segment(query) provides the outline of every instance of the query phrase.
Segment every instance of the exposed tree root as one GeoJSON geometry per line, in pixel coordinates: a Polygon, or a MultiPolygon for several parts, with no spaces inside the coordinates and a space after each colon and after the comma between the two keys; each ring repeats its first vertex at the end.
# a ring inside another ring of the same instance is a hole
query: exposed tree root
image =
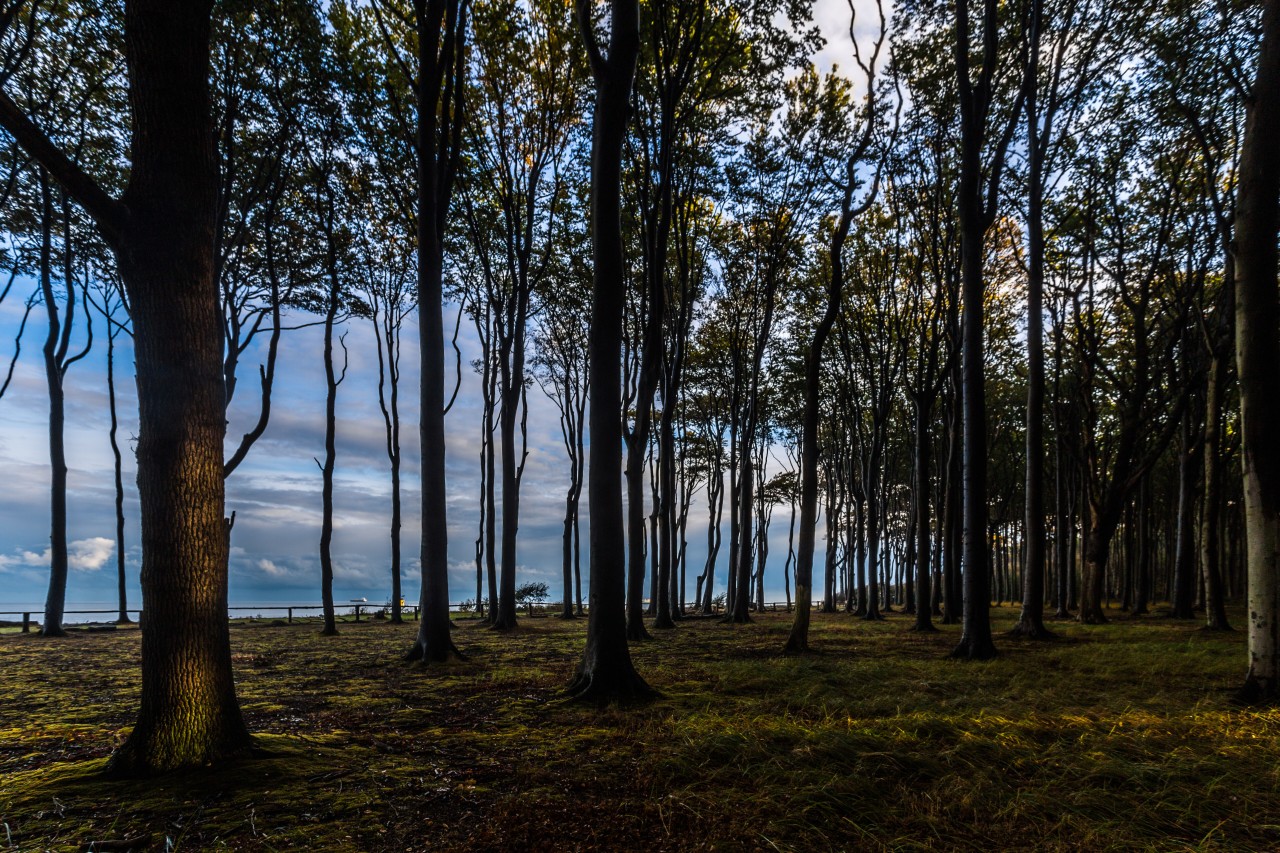
{"type": "Polygon", "coordinates": [[[109,758],[103,772],[105,777],[113,779],[142,779],[182,771],[197,771],[222,765],[239,759],[269,757],[271,752],[257,744],[246,729],[237,733],[229,734],[198,750],[180,749],[188,745],[181,742],[164,744],[153,738],[145,738],[132,734],[109,758]]]}
{"type": "Polygon", "coordinates": [[[567,700],[593,704],[602,707],[612,704],[631,706],[646,704],[660,697],[660,693],[649,686],[631,665],[606,667],[597,666],[589,669],[581,667],[566,688],[567,700]]]}
{"type": "Polygon", "coordinates": [[[1273,706],[1280,703],[1280,685],[1274,682],[1268,684],[1250,673],[1242,687],[1233,694],[1232,699],[1233,704],[1244,706],[1259,707],[1273,706]]]}
{"type": "Polygon", "coordinates": [[[628,621],[626,629],[626,637],[629,642],[645,642],[653,639],[646,628],[642,620],[639,619],[634,622],[628,621]]]}
{"type": "Polygon", "coordinates": [[[451,660],[466,661],[470,658],[459,650],[450,638],[447,642],[436,645],[424,643],[419,638],[403,659],[407,662],[415,662],[424,664],[439,663],[445,663],[451,660]]]}
{"type": "Polygon", "coordinates": [[[1020,619],[1014,627],[1005,634],[1009,637],[1040,641],[1049,641],[1058,639],[1059,635],[1046,627],[1042,624],[1032,620],[1020,619]]]}
{"type": "Polygon", "coordinates": [[[976,641],[968,636],[964,636],[949,656],[953,659],[959,660],[982,661],[994,659],[997,655],[997,651],[994,645],[990,640],[982,641],[976,641]]]}

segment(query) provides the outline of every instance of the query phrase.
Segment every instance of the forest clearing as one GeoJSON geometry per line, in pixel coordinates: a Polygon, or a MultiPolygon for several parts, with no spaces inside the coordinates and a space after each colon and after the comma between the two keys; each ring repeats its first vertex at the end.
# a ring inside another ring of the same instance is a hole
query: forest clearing
{"type": "Polygon", "coordinates": [[[0,814],[13,850],[496,850],[644,849],[649,850],[1265,850],[1280,844],[1280,712],[1235,707],[1244,634],[1211,632],[1159,615],[1133,619],[1115,610],[1106,626],[1054,621],[1055,643],[1004,639],[1018,612],[1006,606],[992,611],[1000,655],[981,664],[948,660],[959,626],[921,635],[901,613],[873,623],[844,614],[814,613],[811,656],[779,656],[792,617],[765,612],[744,626],[693,618],[632,648],[636,667],[662,695],[644,706],[602,708],[564,701],[564,687],[581,655],[586,620],[524,619],[512,633],[487,630],[478,620],[458,619],[454,641],[469,659],[430,667],[400,662],[416,627],[378,621],[343,624],[338,637],[316,637],[317,623],[234,622],[231,632],[237,691],[248,723],[264,753],[208,771],[135,782],[107,781],[100,771],[131,725],[138,701],[139,632],[79,633],[53,644],[34,635],[0,634],[6,665],[0,677],[0,814]]]}

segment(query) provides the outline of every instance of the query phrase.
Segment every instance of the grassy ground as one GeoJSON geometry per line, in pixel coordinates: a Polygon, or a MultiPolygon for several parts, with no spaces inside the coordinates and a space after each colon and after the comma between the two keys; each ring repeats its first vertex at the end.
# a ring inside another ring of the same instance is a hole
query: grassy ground
{"type": "MultiPolygon", "coordinates": [[[[947,661],[957,630],[916,636],[901,615],[873,625],[842,615],[816,615],[812,640],[821,653],[801,660],[778,657],[790,621],[785,614],[766,614],[748,627],[693,620],[634,649],[637,666],[664,697],[644,709],[599,709],[561,702],[559,692],[581,653],[585,623],[525,618],[515,632],[501,635],[462,620],[454,637],[470,661],[427,669],[398,662],[415,627],[363,622],[325,639],[309,624],[236,623],[232,636],[242,707],[270,756],[203,773],[132,783],[103,782],[97,771],[129,727],[138,689],[138,632],[80,633],[60,641],[7,633],[0,640],[0,849],[489,850],[1223,850],[1280,850],[1280,712],[1233,709],[1228,700],[1246,666],[1242,635],[1211,635],[1157,616],[1095,628],[1059,623],[1064,639],[1049,645],[1003,640],[997,661],[979,664],[947,661]]],[[[1010,628],[1013,611],[995,610],[996,630],[1010,628]]]]}

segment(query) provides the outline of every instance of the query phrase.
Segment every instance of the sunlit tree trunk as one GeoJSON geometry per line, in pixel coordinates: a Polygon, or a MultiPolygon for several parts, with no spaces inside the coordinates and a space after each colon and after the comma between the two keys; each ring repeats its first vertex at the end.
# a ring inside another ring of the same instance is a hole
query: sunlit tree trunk
{"type": "Polygon", "coordinates": [[[1236,352],[1241,398],[1242,448],[1247,549],[1249,669],[1239,698],[1253,702],[1274,702],[1280,695],[1280,370],[1280,300],[1277,293],[1277,232],[1280,221],[1280,159],[1276,155],[1276,140],[1280,138],[1280,0],[1270,0],[1264,5],[1261,50],[1250,102],[1240,164],[1236,233],[1236,352]]]}

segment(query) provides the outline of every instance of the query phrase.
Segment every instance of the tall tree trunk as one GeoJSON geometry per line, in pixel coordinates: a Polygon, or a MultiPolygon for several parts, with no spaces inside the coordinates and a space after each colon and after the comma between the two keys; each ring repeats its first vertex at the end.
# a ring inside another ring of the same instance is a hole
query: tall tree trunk
{"type": "Polygon", "coordinates": [[[1085,624],[1105,624],[1108,620],[1104,611],[1104,597],[1106,593],[1106,577],[1111,545],[1118,521],[1112,510],[1099,508],[1087,497],[1084,503],[1085,514],[1084,527],[1083,563],[1081,580],[1079,621],[1085,624]]]}
{"type": "MultiPolygon", "coordinates": [[[[962,599],[960,570],[961,534],[961,449],[960,418],[958,405],[953,405],[949,420],[947,451],[947,474],[944,482],[943,521],[945,543],[943,555],[943,624],[960,624],[962,599]]],[[[958,382],[954,388],[958,393],[958,382]]]]}
{"type": "Polygon", "coordinates": [[[1178,467],[1179,483],[1177,517],[1176,550],[1171,614],[1173,618],[1186,619],[1194,618],[1193,610],[1197,569],[1197,551],[1194,539],[1197,449],[1194,445],[1191,410],[1189,406],[1183,415],[1178,453],[1178,467]]]}
{"type": "Polygon", "coordinates": [[[752,448],[753,439],[749,437],[749,430],[744,430],[739,456],[739,485],[735,510],[738,520],[738,541],[735,553],[736,561],[733,569],[734,591],[731,610],[726,620],[735,623],[750,623],[749,607],[751,595],[751,580],[753,557],[753,543],[752,538],[755,476],[752,448]]]}
{"type": "Polygon", "coordinates": [[[496,387],[496,372],[490,371],[490,399],[486,405],[485,422],[485,469],[487,473],[484,483],[484,543],[483,548],[489,607],[488,621],[491,625],[496,621],[500,597],[498,581],[497,544],[496,458],[495,441],[493,436],[496,387]]]}
{"type": "Polygon", "coordinates": [[[1280,225],[1280,160],[1275,153],[1275,140],[1280,137],[1280,0],[1267,0],[1263,9],[1262,37],[1257,74],[1249,101],[1245,136],[1241,152],[1236,230],[1236,352],[1241,398],[1242,454],[1248,582],[1249,668],[1239,698],[1252,702],[1274,702],[1280,695],[1280,433],[1280,315],[1280,300],[1277,293],[1277,232],[1280,225]]]}
{"type": "MultiPolygon", "coordinates": [[[[43,619],[41,634],[46,637],[65,636],[62,624],[68,573],[67,513],[67,472],[64,435],[65,420],[62,357],[64,333],[69,330],[69,319],[65,331],[52,281],[52,233],[54,226],[54,214],[47,173],[40,169],[41,208],[40,284],[48,323],[48,330],[43,349],[43,356],[49,404],[48,439],[51,474],[50,507],[50,578],[43,619]]],[[[68,303],[72,298],[72,282],[68,281],[68,303]]],[[[71,253],[71,245],[65,245],[64,252],[71,253]]]]}
{"type": "Polygon", "coordinates": [[[575,618],[573,592],[573,536],[574,530],[573,525],[575,511],[573,489],[572,483],[566,501],[566,510],[563,522],[562,543],[562,587],[561,618],[566,619],[575,618]]]}
{"type": "MultiPolygon", "coordinates": [[[[326,380],[325,425],[325,456],[322,466],[322,523],[319,547],[323,617],[322,635],[337,635],[337,631],[333,594],[333,567],[331,553],[333,526],[333,506],[334,474],[336,462],[336,395],[343,378],[335,371],[333,344],[334,327],[339,305],[339,289],[336,270],[330,268],[331,278],[324,327],[323,358],[326,380]]],[[[333,233],[327,235],[330,248],[329,264],[335,263],[333,252],[333,233]]],[[[341,373],[345,377],[346,364],[344,343],[344,363],[341,373]]]]}
{"type": "Polygon", "coordinates": [[[914,528],[915,538],[915,620],[913,631],[932,632],[937,630],[932,621],[931,589],[930,518],[930,492],[929,475],[931,464],[931,438],[930,433],[932,396],[920,395],[915,401],[915,436],[916,444],[914,474],[915,512],[914,528]]]}
{"type": "Polygon", "coordinates": [[[674,431],[674,417],[676,402],[672,393],[676,386],[670,381],[664,381],[663,409],[660,416],[658,434],[658,455],[659,481],[656,499],[658,538],[657,556],[658,566],[657,578],[659,589],[657,600],[656,628],[674,628],[673,612],[676,601],[674,578],[674,556],[676,470],[674,431]]]}
{"type": "MultiPolygon", "coordinates": [[[[516,545],[519,511],[519,473],[516,460],[515,433],[524,380],[522,345],[512,343],[510,352],[501,352],[500,378],[502,390],[499,423],[501,446],[502,510],[502,533],[498,604],[491,626],[499,630],[510,630],[516,626],[517,620],[515,593],[516,545]]],[[[523,336],[517,326],[517,337],[522,344],[523,336]]]]}
{"type": "MultiPolygon", "coordinates": [[[[983,322],[985,290],[982,273],[983,229],[970,223],[962,228],[963,363],[962,368],[963,439],[962,462],[963,500],[963,571],[962,638],[952,656],[970,659],[988,659],[995,655],[989,617],[990,592],[989,581],[989,556],[987,546],[987,457],[983,322]]],[[[976,150],[973,174],[968,180],[976,182],[976,150]]]]}
{"type": "Polygon", "coordinates": [[[1031,0],[1031,46],[1028,53],[1026,91],[1029,173],[1028,186],[1028,279],[1026,345],[1028,358],[1025,478],[1026,565],[1023,573],[1022,608],[1019,620],[1010,634],[1034,639],[1048,639],[1054,636],[1043,624],[1046,541],[1044,494],[1045,449],[1043,431],[1046,382],[1044,363],[1043,325],[1044,261],[1045,240],[1043,228],[1043,149],[1040,136],[1040,118],[1037,106],[1037,77],[1043,19],[1043,0],[1031,0]]]}
{"type": "Polygon", "coordinates": [[[416,177],[417,301],[419,308],[421,495],[421,543],[420,560],[422,575],[419,632],[405,659],[439,663],[459,654],[451,638],[449,610],[446,476],[445,453],[445,386],[443,312],[443,264],[445,225],[457,164],[462,118],[462,89],[465,77],[466,0],[414,0],[417,47],[417,74],[414,82],[417,126],[415,143],[416,177]]]}
{"type": "Polygon", "coordinates": [[[627,616],[626,635],[631,642],[652,639],[644,624],[644,583],[647,569],[645,538],[645,499],[648,416],[637,409],[636,424],[626,442],[626,462],[625,473],[627,498],[626,511],[626,551],[627,579],[626,612],[627,616]],[[643,443],[636,439],[642,430],[641,419],[647,422],[642,426],[646,439],[643,443]]]}
{"type": "Polygon", "coordinates": [[[1221,436],[1222,395],[1225,383],[1226,366],[1223,350],[1215,339],[1206,381],[1206,406],[1203,443],[1204,484],[1200,544],[1205,596],[1205,629],[1220,631],[1231,630],[1226,614],[1220,557],[1221,509],[1221,477],[1219,459],[1221,436]]]}
{"type": "Polygon", "coordinates": [[[599,702],[636,700],[650,697],[653,692],[634,669],[627,643],[620,448],[622,444],[620,359],[625,284],[624,249],[621,228],[621,160],[639,47],[639,10],[637,0],[610,0],[609,50],[606,58],[596,42],[591,3],[578,0],[577,13],[596,83],[595,107],[592,122],[591,187],[591,225],[593,256],[593,293],[590,335],[590,455],[588,493],[590,520],[590,605],[585,654],[567,691],[578,698],[599,702]]]}
{"type": "Polygon", "coordinates": [[[122,456],[118,441],[118,419],[115,389],[115,369],[114,364],[115,338],[119,332],[111,327],[112,318],[108,316],[107,380],[110,421],[109,440],[113,456],[113,473],[116,544],[118,614],[116,624],[128,624],[132,622],[128,614],[124,534],[125,524],[123,479],[122,474],[122,456]]]}
{"type": "Polygon", "coordinates": [[[215,215],[218,180],[209,87],[210,1],[175,5],[149,0],[130,0],[125,7],[125,44],[132,123],[129,183],[120,201],[111,198],[42,134],[7,96],[0,95],[0,123],[86,209],[115,253],[132,310],[139,405],[138,481],[141,506],[142,586],[146,623],[142,631],[140,708],[134,729],[109,762],[110,773],[141,775],[219,762],[248,750],[252,744],[235,696],[227,618],[227,529],[224,520],[223,442],[225,435],[221,315],[214,269],[215,215]]]}
{"type": "MultiPolygon", "coordinates": [[[[385,440],[391,476],[391,507],[390,530],[391,582],[390,623],[403,624],[402,561],[400,535],[402,523],[400,419],[398,402],[399,382],[400,333],[402,314],[398,295],[389,291],[384,298],[375,296],[375,309],[372,317],[375,329],[378,358],[378,390],[379,406],[384,418],[385,440]]],[[[479,572],[477,572],[477,605],[480,606],[479,572]]]]}

